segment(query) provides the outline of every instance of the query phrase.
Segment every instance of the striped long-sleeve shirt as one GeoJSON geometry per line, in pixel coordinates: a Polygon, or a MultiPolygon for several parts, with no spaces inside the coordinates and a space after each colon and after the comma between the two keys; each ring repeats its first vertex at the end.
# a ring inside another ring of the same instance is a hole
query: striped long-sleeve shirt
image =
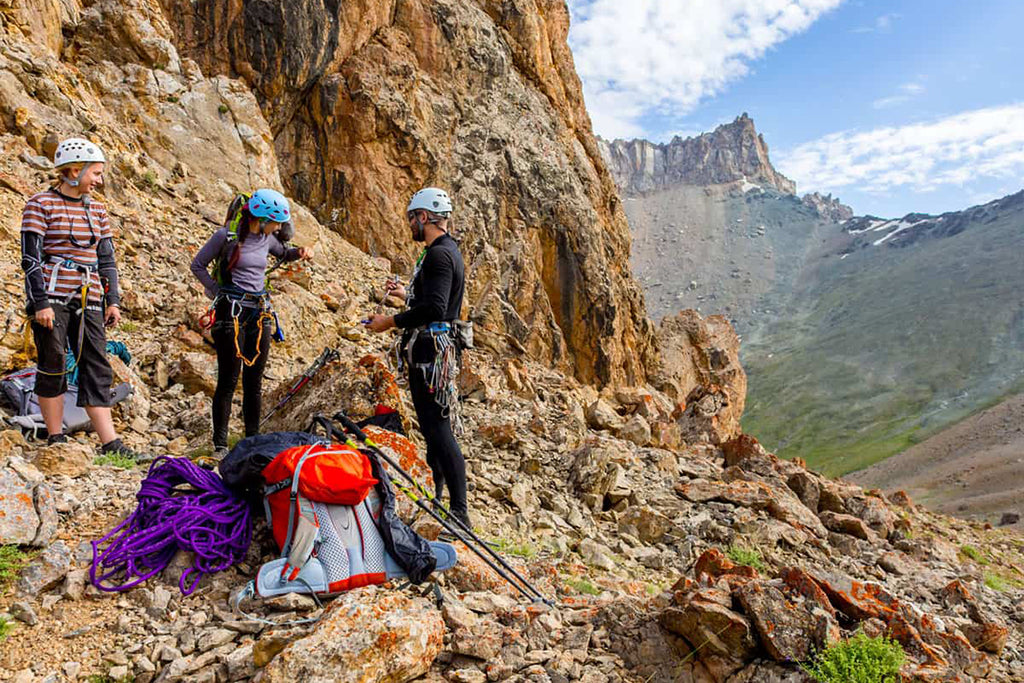
{"type": "Polygon", "coordinates": [[[23,212],[21,232],[39,235],[42,241],[41,270],[33,272],[26,267],[26,290],[31,303],[37,310],[47,302],[38,300],[38,279],[34,288],[32,278],[41,275],[48,300],[61,303],[69,297],[80,293],[83,274],[67,263],[57,262],[56,257],[91,267],[89,301],[93,305],[100,305],[102,295],[101,270],[107,280],[113,283],[109,299],[111,304],[119,300],[116,288],[116,267],[113,260],[112,235],[105,206],[101,202],[92,201],[87,204],[82,199],[66,196],[52,188],[30,197],[23,212]],[[101,246],[103,239],[108,241],[101,246]]]}

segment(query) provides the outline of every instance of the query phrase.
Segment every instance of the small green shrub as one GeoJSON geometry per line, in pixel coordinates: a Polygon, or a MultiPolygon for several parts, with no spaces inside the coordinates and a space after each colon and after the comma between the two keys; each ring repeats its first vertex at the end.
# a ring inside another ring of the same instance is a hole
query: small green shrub
{"type": "Polygon", "coordinates": [[[120,454],[110,453],[97,456],[94,460],[94,464],[101,466],[113,466],[122,469],[129,470],[134,468],[137,464],[134,458],[120,454]]]}
{"type": "Polygon", "coordinates": [[[218,107],[218,112],[221,114],[225,114],[229,111],[229,107],[225,104],[220,104],[218,107]]]}
{"type": "Polygon", "coordinates": [[[848,640],[829,646],[815,657],[810,664],[803,666],[806,673],[821,683],[897,683],[900,679],[899,670],[905,659],[905,654],[899,643],[884,636],[873,638],[859,632],[848,640]]]}
{"type": "Polygon", "coordinates": [[[730,560],[739,565],[751,567],[759,571],[763,572],[765,567],[757,550],[744,548],[733,545],[727,551],[727,555],[730,560]]]}
{"type": "Polygon", "coordinates": [[[584,578],[566,578],[565,583],[567,585],[578,593],[596,596],[601,595],[601,590],[588,580],[584,578]]]}
{"type": "Polygon", "coordinates": [[[11,620],[7,619],[6,617],[0,616],[0,642],[4,641],[13,631],[15,628],[15,623],[11,620]]]}
{"type": "Polygon", "coordinates": [[[126,333],[133,333],[139,329],[139,325],[137,322],[129,320],[125,320],[120,323],[118,327],[119,331],[126,333]]]}
{"type": "Polygon", "coordinates": [[[155,171],[151,170],[147,170],[141,177],[142,181],[147,188],[151,190],[156,189],[159,183],[155,171]]]}
{"type": "Polygon", "coordinates": [[[172,95],[168,95],[165,100],[169,103],[177,103],[180,99],[176,96],[172,95]]]}
{"type": "Polygon", "coordinates": [[[28,560],[30,556],[15,545],[0,545],[0,592],[16,578],[20,569],[28,560]]]}
{"type": "Polygon", "coordinates": [[[961,546],[960,551],[966,557],[982,565],[989,565],[989,560],[983,556],[979,550],[970,545],[965,544],[961,546]]]}

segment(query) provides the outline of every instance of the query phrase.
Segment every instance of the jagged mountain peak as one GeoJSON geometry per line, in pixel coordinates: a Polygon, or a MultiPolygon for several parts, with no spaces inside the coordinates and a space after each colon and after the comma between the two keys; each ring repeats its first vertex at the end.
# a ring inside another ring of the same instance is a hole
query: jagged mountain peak
{"type": "Polygon", "coordinates": [[[677,136],[668,143],[661,144],[642,139],[608,141],[598,138],[598,144],[617,184],[626,195],[642,194],[679,185],[715,185],[736,182],[744,182],[767,186],[786,194],[796,194],[796,184],[775,170],[770,161],[768,147],[762,135],[758,133],[753,120],[745,111],[731,123],[720,125],[713,131],[685,139],[677,136]]]}

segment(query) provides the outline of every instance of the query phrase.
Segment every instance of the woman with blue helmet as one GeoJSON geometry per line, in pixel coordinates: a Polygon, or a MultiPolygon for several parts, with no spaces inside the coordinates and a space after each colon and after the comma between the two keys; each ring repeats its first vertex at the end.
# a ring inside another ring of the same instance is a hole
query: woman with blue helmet
{"type": "Polygon", "coordinates": [[[243,389],[243,414],[246,437],[258,433],[261,411],[262,380],[272,336],[270,328],[274,317],[265,285],[269,254],[285,261],[313,258],[313,250],[307,247],[287,248],[275,235],[292,220],[289,201],[280,193],[271,189],[259,189],[246,199],[238,211],[230,211],[225,226],[216,231],[193,259],[191,269],[213,302],[215,320],[212,331],[218,362],[218,377],[212,412],[214,453],[218,459],[227,452],[228,430],[232,398],[241,372],[243,389]],[[211,262],[215,264],[213,275],[208,271],[211,262]]]}

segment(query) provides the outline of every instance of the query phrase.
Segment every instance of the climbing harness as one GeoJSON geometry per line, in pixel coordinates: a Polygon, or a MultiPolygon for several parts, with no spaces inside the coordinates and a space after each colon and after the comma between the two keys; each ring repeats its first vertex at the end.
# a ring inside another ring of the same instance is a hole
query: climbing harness
{"type": "Polygon", "coordinates": [[[436,322],[413,329],[406,347],[406,360],[411,372],[413,368],[422,372],[427,387],[442,410],[442,415],[451,419],[453,432],[458,435],[463,431],[457,384],[459,369],[458,349],[455,342],[453,323],[447,322],[436,322]],[[425,363],[413,363],[413,350],[417,341],[424,335],[430,335],[434,346],[433,361],[425,363]]]}
{"type": "Polygon", "coordinates": [[[208,312],[200,320],[201,325],[209,324],[212,328],[215,321],[215,308],[222,299],[230,302],[230,316],[236,355],[248,367],[253,366],[259,358],[259,349],[263,333],[264,323],[272,321],[276,324],[272,339],[277,342],[283,342],[285,338],[278,316],[272,305],[270,294],[265,290],[258,292],[248,292],[229,285],[222,287],[208,312]],[[257,350],[253,358],[246,358],[239,343],[239,334],[243,324],[250,324],[254,318],[258,328],[255,346],[257,350]],[[244,321],[242,316],[247,316],[244,321]]]}
{"type": "Polygon", "coordinates": [[[53,265],[47,291],[48,295],[55,296],[58,277],[61,269],[75,270],[81,274],[81,284],[78,292],[69,294],[61,304],[68,308],[77,297],[78,307],[74,313],[81,317],[79,324],[77,347],[74,364],[59,371],[53,372],[37,368],[39,374],[50,376],[63,376],[76,370],[80,362],[84,348],[85,330],[85,310],[99,310],[102,314],[102,307],[89,304],[89,293],[92,285],[91,278],[97,268],[95,265],[83,264],[68,258],[51,256],[46,260],[53,265]]]}

